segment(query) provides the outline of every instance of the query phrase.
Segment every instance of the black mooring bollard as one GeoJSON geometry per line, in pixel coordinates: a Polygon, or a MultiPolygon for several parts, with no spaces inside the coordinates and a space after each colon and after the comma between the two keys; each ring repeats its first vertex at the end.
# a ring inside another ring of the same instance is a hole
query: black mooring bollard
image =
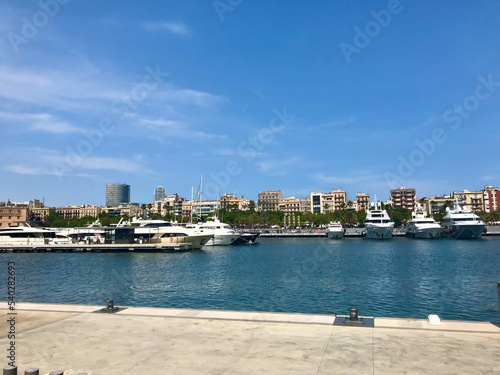
{"type": "Polygon", "coordinates": [[[56,371],[52,371],[48,374],[51,375],[64,375],[64,371],[60,370],[54,370],[56,371]]]}
{"type": "Polygon", "coordinates": [[[26,370],[25,371],[25,375],[39,375],[39,369],[37,368],[30,368],[26,370]]]}
{"type": "Polygon", "coordinates": [[[353,321],[357,321],[358,319],[358,313],[359,309],[354,307],[350,307],[349,309],[348,307],[349,315],[350,315],[349,320],[353,321]]]}
{"type": "Polygon", "coordinates": [[[15,366],[7,366],[3,368],[3,375],[17,375],[17,367],[15,366]]]}

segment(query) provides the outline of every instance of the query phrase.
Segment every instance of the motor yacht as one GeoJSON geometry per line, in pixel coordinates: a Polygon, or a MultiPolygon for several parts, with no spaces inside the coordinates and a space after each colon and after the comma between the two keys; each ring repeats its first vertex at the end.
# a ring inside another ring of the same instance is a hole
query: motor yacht
{"type": "Polygon", "coordinates": [[[412,219],[407,223],[406,230],[406,236],[413,238],[432,239],[436,239],[441,237],[442,227],[432,218],[427,216],[426,212],[420,204],[420,202],[412,213],[412,219]]]}
{"type": "Polygon", "coordinates": [[[329,239],[342,239],[344,236],[344,230],[340,222],[336,221],[331,221],[328,225],[326,232],[329,239]]]}
{"type": "Polygon", "coordinates": [[[72,244],[72,239],[66,235],[55,230],[31,227],[27,222],[21,222],[16,226],[12,226],[0,229],[0,246],[7,245],[16,245],[20,246],[25,245],[40,245],[63,244],[72,244]]]}
{"type": "Polygon", "coordinates": [[[175,225],[169,222],[162,220],[146,220],[136,219],[130,223],[137,226],[134,229],[134,236],[137,242],[142,243],[190,243],[193,249],[200,249],[207,244],[213,238],[213,234],[209,233],[201,233],[194,229],[175,225]]]}
{"type": "Polygon", "coordinates": [[[454,206],[453,208],[447,207],[445,215],[441,223],[443,230],[443,235],[451,238],[470,239],[479,239],[481,238],[485,228],[485,224],[478,218],[480,217],[467,208],[461,206],[458,200],[458,197],[455,197],[454,206]]]}
{"type": "Polygon", "coordinates": [[[213,237],[207,244],[208,246],[215,245],[217,246],[222,245],[231,245],[241,237],[241,234],[230,228],[229,224],[222,223],[216,216],[214,219],[202,223],[194,224],[189,224],[185,227],[196,230],[200,233],[213,235],[213,237]]]}
{"type": "Polygon", "coordinates": [[[365,222],[366,234],[366,238],[383,240],[386,239],[391,239],[393,235],[394,224],[387,213],[387,211],[382,209],[380,201],[372,203],[372,207],[368,210],[367,215],[365,222]]]}

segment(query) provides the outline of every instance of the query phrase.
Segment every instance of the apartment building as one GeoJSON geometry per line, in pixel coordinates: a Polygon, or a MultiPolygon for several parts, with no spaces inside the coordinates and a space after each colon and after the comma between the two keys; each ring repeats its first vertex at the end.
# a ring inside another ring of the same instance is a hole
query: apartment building
{"type": "Polygon", "coordinates": [[[292,215],[296,213],[301,211],[300,206],[300,200],[295,197],[289,197],[280,201],[278,205],[278,210],[279,210],[285,213],[285,215],[292,215]]]}
{"type": "Polygon", "coordinates": [[[258,207],[259,211],[265,211],[269,210],[273,211],[277,211],[279,203],[283,199],[281,191],[272,191],[270,190],[268,191],[259,192],[258,197],[258,207]]]}
{"type": "Polygon", "coordinates": [[[434,196],[427,198],[425,198],[424,203],[424,207],[428,214],[433,215],[438,214],[444,205],[448,202],[452,202],[453,198],[449,195],[446,195],[442,196],[434,196]]]}
{"type": "Polygon", "coordinates": [[[414,188],[409,188],[401,187],[397,189],[390,189],[390,202],[393,207],[400,207],[405,208],[410,210],[414,210],[416,206],[416,192],[414,188]]]}
{"type": "Polygon", "coordinates": [[[11,225],[16,225],[16,222],[21,221],[27,221],[29,217],[29,204],[22,204],[6,202],[2,202],[0,205],[0,228],[5,228],[11,225]]]}
{"type": "Polygon", "coordinates": [[[327,193],[321,193],[311,192],[311,212],[315,214],[332,212],[340,209],[344,207],[347,202],[346,192],[342,190],[337,190],[332,188],[332,191],[327,193]]]}
{"type": "Polygon", "coordinates": [[[359,193],[356,196],[356,211],[363,211],[367,212],[369,208],[369,194],[365,194],[359,193]]]}
{"type": "Polygon", "coordinates": [[[249,209],[250,204],[252,201],[247,199],[242,196],[238,197],[236,197],[232,194],[225,194],[220,197],[220,204],[222,209],[231,210],[231,209],[235,209],[241,211],[245,211],[249,209]]]}
{"type": "Polygon", "coordinates": [[[489,213],[493,212],[498,209],[500,209],[500,190],[499,188],[495,188],[487,184],[482,192],[483,198],[483,211],[485,211],[489,213]]]}
{"type": "Polygon", "coordinates": [[[457,196],[461,205],[473,211],[480,211],[484,208],[483,195],[483,191],[476,192],[472,192],[465,189],[461,192],[452,192],[451,196],[453,200],[457,196]]]}
{"type": "Polygon", "coordinates": [[[300,199],[300,211],[303,213],[312,212],[311,199],[310,197],[307,197],[305,198],[300,199]]]}

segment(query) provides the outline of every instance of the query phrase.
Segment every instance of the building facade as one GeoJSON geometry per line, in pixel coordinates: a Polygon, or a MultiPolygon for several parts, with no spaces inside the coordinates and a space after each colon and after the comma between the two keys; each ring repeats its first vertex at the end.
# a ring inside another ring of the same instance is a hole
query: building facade
{"type": "Polygon", "coordinates": [[[303,213],[311,212],[311,198],[309,197],[304,198],[300,199],[300,211],[303,213]]]}
{"type": "Polygon", "coordinates": [[[322,213],[327,213],[344,208],[347,202],[347,196],[345,191],[337,189],[332,189],[332,191],[327,193],[319,193],[311,192],[311,212],[314,214],[322,213]]]}
{"type": "Polygon", "coordinates": [[[390,202],[393,207],[400,207],[405,208],[410,210],[414,210],[416,206],[416,192],[414,188],[409,188],[401,187],[397,189],[390,189],[390,202]]]}
{"type": "Polygon", "coordinates": [[[433,215],[438,214],[441,210],[444,205],[448,202],[448,204],[452,203],[452,197],[448,195],[443,195],[445,196],[435,196],[427,198],[425,198],[425,201],[424,206],[428,214],[433,215]]]}
{"type": "Polygon", "coordinates": [[[167,194],[166,195],[166,190],[162,187],[164,186],[158,186],[154,191],[154,202],[159,201],[166,198],[167,194]]]}
{"type": "Polygon", "coordinates": [[[279,202],[283,199],[281,191],[272,191],[270,190],[268,191],[259,192],[258,197],[258,207],[259,211],[278,211],[279,202]]]}
{"type": "Polygon", "coordinates": [[[367,212],[369,208],[369,195],[367,194],[358,193],[356,196],[356,211],[363,211],[367,212]]]}
{"type": "Polygon", "coordinates": [[[0,203],[0,228],[4,228],[8,227],[12,225],[17,225],[16,221],[17,222],[22,221],[27,221],[29,216],[29,205],[25,204],[21,204],[6,202],[0,203]]]}
{"type": "Polygon", "coordinates": [[[121,205],[128,205],[130,202],[130,185],[124,184],[107,184],[106,187],[106,207],[117,207],[121,205]]]}
{"type": "Polygon", "coordinates": [[[482,190],[483,200],[483,211],[490,213],[500,208],[499,203],[500,205],[500,189],[492,187],[493,186],[485,185],[483,192],[482,190]]]}
{"type": "Polygon", "coordinates": [[[451,196],[453,200],[456,196],[459,200],[461,205],[473,211],[477,212],[482,210],[484,205],[483,200],[483,191],[475,192],[471,192],[465,189],[461,192],[452,192],[451,196]]]}
{"type": "Polygon", "coordinates": [[[162,216],[166,214],[172,214],[176,216],[182,216],[182,209],[183,203],[185,199],[180,197],[176,194],[169,194],[162,199],[154,202],[153,208],[153,212],[158,213],[162,216]]]}
{"type": "Polygon", "coordinates": [[[232,210],[247,211],[249,208],[250,204],[252,201],[247,199],[242,196],[238,197],[236,197],[232,194],[223,194],[220,199],[220,205],[221,209],[232,210]]]}
{"type": "Polygon", "coordinates": [[[300,208],[300,200],[294,197],[289,197],[280,201],[278,205],[278,209],[283,212],[284,212],[285,215],[292,215],[296,213],[301,211],[300,208]]]}

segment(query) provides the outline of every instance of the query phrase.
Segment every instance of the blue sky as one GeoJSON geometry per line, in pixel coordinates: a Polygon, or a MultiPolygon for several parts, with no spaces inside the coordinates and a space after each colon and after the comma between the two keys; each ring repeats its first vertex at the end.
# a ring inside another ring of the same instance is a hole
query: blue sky
{"type": "Polygon", "coordinates": [[[500,185],[500,165],[498,156],[500,108],[500,2],[496,1],[320,1],[115,1],[43,0],[39,1],[0,1],[0,124],[2,131],[0,200],[21,201],[45,197],[46,205],[104,204],[106,183],[130,183],[132,202],[151,202],[154,188],[162,184],[168,191],[189,198],[192,184],[197,188],[203,173],[206,198],[215,198],[217,190],[256,199],[259,191],[280,189],[285,196],[306,197],[313,191],[329,191],[331,187],[346,189],[351,200],[358,191],[387,200],[391,188],[401,185],[417,188],[417,197],[445,194],[461,189],[480,190],[485,184],[500,185]]]}

